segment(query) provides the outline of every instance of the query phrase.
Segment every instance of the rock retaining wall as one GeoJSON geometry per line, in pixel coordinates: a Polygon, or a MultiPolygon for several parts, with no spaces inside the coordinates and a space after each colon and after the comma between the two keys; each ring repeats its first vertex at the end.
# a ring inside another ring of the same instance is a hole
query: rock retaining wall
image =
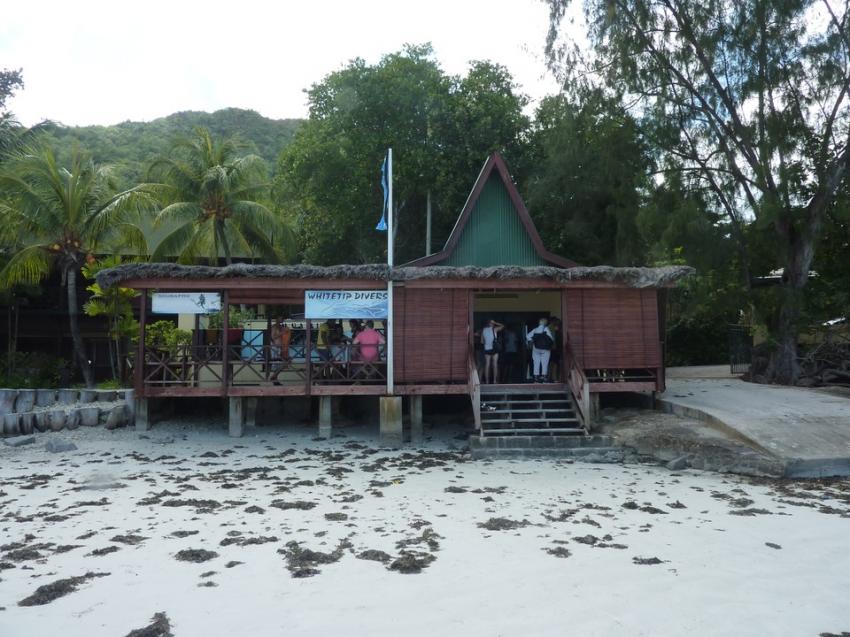
{"type": "Polygon", "coordinates": [[[7,436],[27,435],[35,432],[58,431],[65,429],[75,429],[81,426],[93,427],[101,425],[111,429],[131,424],[133,416],[133,390],[61,389],[0,389],[0,434],[7,436]]]}

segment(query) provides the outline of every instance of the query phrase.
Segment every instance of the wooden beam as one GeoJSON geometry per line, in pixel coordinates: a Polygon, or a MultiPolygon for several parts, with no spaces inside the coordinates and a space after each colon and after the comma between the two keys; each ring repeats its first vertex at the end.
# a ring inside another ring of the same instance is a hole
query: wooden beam
{"type": "Polygon", "coordinates": [[[222,328],[221,332],[222,344],[222,378],[221,395],[226,396],[229,383],[230,384],[229,345],[229,294],[226,288],[222,293],[222,328]]]}
{"type": "Polygon", "coordinates": [[[468,384],[436,384],[430,385],[422,384],[400,385],[395,385],[395,394],[400,395],[409,395],[413,396],[418,395],[469,395],[469,389],[468,384]]]}
{"type": "Polygon", "coordinates": [[[144,378],[145,358],[146,314],[147,316],[147,298],[148,290],[142,289],[140,297],[140,320],[139,318],[140,334],[137,349],[136,364],[134,378],[134,385],[136,397],[140,398],[145,396],[144,378]]]}

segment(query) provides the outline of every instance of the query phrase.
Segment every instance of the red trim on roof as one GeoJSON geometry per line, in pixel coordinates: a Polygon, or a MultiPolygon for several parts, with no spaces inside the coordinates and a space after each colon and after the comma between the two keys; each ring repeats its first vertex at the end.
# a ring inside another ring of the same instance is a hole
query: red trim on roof
{"type": "Polygon", "coordinates": [[[577,263],[549,252],[545,247],[533,221],[515,185],[504,160],[498,152],[494,152],[488,157],[481,170],[471,192],[443,249],[433,254],[408,262],[404,266],[425,266],[438,264],[452,255],[466,225],[486,183],[494,169],[498,172],[508,192],[510,198],[530,239],[538,255],[544,260],[555,266],[566,268],[576,267],[577,263]]]}

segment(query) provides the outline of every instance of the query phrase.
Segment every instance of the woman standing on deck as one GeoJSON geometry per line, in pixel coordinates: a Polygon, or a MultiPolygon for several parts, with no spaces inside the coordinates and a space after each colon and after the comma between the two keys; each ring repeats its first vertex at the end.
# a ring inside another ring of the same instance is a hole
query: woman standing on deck
{"type": "Polygon", "coordinates": [[[481,332],[481,341],[483,346],[485,359],[484,372],[484,383],[498,384],[499,380],[499,373],[498,362],[500,346],[498,339],[499,332],[504,328],[504,325],[497,322],[493,319],[490,319],[481,332]]]}

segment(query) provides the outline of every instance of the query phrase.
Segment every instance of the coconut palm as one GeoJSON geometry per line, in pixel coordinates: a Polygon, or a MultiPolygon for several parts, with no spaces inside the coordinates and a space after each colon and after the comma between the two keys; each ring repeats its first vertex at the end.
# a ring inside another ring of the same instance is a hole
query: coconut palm
{"type": "Polygon", "coordinates": [[[0,241],[10,248],[10,258],[0,270],[0,288],[8,288],[17,284],[37,284],[56,268],[61,274],[61,281],[67,292],[69,322],[76,362],[87,386],[92,388],[94,381],[79,328],[79,307],[77,291],[77,278],[82,265],[100,250],[114,248],[121,244],[130,244],[138,254],[147,252],[144,238],[131,216],[137,214],[140,206],[153,204],[150,196],[140,187],[118,193],[108,168],[96,166],[89,157],[75,149],[68,168],[58,166],[53,150],[43,148],[24,151],[13,155],[4,165],[0,178],[0,189],[6,197],[0,202],[0,241]]]}
{"type": "Polygon", "coordinates": [[[268,262],[280,262],[293,245],[293,233],[266,204],[269,188],[264,161],[256,155],[237,156],[238,146],[235,140],[215,141],[207,129],[198,126],[192,136],[176,138],[168,155],[153,162],[149,172],[154,182],[147,185],[158,193],[162,207],[155,217],[155,226],[166,226],[170,231],[159,243],[151,256],[152,261],[161,261],[176,255],[179,262],[191,262],[205,257],[213,264],[223,257],[229,266],[234,255],[257,256],[268,262]]]}

